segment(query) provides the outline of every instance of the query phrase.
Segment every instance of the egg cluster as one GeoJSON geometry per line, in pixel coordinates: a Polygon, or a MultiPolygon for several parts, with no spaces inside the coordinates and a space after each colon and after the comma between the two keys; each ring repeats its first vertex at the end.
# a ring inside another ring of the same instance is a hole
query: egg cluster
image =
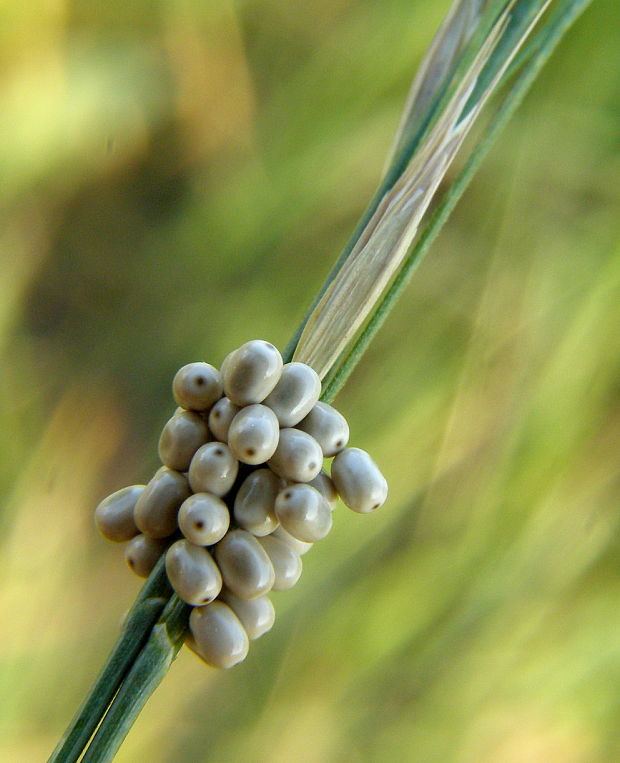
{"type": "Polygon", "coordinates": [[[205,662],[215,667],[228,668],[246,658],[250,641],[270,630],[276,615],[267,593],[292,588],[302,572],[302,555],[331,531],[333,510],[339,497],[352,510],[365,514],[379,508],[387,498],[387,483],[367,452],[347,446],[350,430],[344,417],[331,406],[319,401],[321,382],[314,369],[300,362],[284,363],[278,350],[270,343],[254,339],[227,355],[220,370],[202,361],[182,366],[173,379],[173,395],[179,407],[164,427],[159,442],[159,455],[163,464],[147,485],[129,486],[110,495],[96,507],[95,516],[99,531],[111,541],[127,542],[126,558],[134,573],[147,578],[163,552],[169,581],[179,597],[192,606],[188,644],[205,662]],[[333,457],[330,477],[323,469],[324,459],[333,457]]]}

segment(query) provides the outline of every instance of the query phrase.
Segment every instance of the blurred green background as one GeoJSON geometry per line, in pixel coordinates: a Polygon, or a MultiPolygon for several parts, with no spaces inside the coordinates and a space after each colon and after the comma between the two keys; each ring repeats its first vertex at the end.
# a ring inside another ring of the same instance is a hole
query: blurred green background
{"type": "MultiPolygon", "coordinates": [[[[586,763],[620,760],[620,215],[620,7],[615,0],[597,0],[566,39],[502,138],[336,404],[351,419],[354,444],[371,450],[391,483],[390,503],[375,516],[360,516],[339,508],[332,534],[304,558],[305,574],[294,590],[275,596],[278,617],[274,631],[254,644],[246,663],[228,672],[213,672],[184,649],[117,756],[122,763],[225,761],[417,761],[586,763]]],[[[155,467],[157,434],[173,408],[168,385],[176,368],[197,358],[219,363],[228,350],[258,336],[283,348],[375,188],[415,68],[447,8],[447,2],[391,0],[90,2],[5,0],[0,7],[0,431],[1,543],[0,760],[25,762],[45,760],[101,664],[141,583],[127,573],[120,549],[98,538],[91,510],[105,494],[148,478],[155,467]]]]}

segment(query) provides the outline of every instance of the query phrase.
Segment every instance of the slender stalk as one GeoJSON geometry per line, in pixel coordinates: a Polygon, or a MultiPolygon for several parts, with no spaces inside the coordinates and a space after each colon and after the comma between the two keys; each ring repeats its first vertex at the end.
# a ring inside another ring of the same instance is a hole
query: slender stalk
{"type": "Polygon", "coordinates": [[[149,638],[130,670],[93,738],[82,759],[83,763],[104,763],[112,760],[134,722],[150,696],[162,680],[181,647],[185,637],[190,607],[174,595],[170,599],[161,618],[153,628],[149,638]]]}
{"type": "Polygon", "coordinates": [[[75,763],[79,758],[115,694],[147,640],[153,627],[160,617],[172,592],[166,573],[163,556],[142,589],[126,619],[121,634],[88,695],[76,713],[69,726],[49,759],[49,763],[75,763]]]}

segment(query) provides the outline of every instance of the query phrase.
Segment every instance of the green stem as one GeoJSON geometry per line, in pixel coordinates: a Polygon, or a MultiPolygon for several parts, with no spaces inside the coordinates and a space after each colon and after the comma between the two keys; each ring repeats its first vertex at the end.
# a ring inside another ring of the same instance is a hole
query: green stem
{"type": "Polygon", "coordinates": [[[154,624],[158,621],[172,591],[166,575],[163,556],[147,580],[126,619],[122,632],[96,681],[49,759],[49,763],[75,763],[79,758],[111,701],[140,651],[146,642],[154,624]]]}
{"type": "Polygon", "coordinates": [[[169,601],[161,618],[152,629],[149,638],[124,680],[82,759],[82,763],[104,763],[112,760],[138,715],[152,693],[162,680],[181,647],[185,637],[190,607],[173,595],[169,601]]]}

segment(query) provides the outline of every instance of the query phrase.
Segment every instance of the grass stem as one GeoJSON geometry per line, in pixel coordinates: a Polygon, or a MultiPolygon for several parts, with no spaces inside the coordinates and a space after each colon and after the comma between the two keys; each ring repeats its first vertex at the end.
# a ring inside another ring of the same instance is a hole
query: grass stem
{"type": "Polygon", "coordinates": [[[172,592],[165,569],[163,556],[142,589],[127,617],[122,631],[109,656],[102,670],[54,751],[49,759],[49,763],[73,763],[77,762],[132,665],[147,641],[154,625],[158,622],[172,592]]]}
{"type": "Polygon", "coordinates": [[[160,683],[183,644],[187,627],[187,623],[191,607],[173,595],[168,602],[161,618],[154,626],[146,643],[135,660],[111,704],[82,759],[83,763],[105,763],[112,760],[134,722],[150,696],[160,683]]]}

